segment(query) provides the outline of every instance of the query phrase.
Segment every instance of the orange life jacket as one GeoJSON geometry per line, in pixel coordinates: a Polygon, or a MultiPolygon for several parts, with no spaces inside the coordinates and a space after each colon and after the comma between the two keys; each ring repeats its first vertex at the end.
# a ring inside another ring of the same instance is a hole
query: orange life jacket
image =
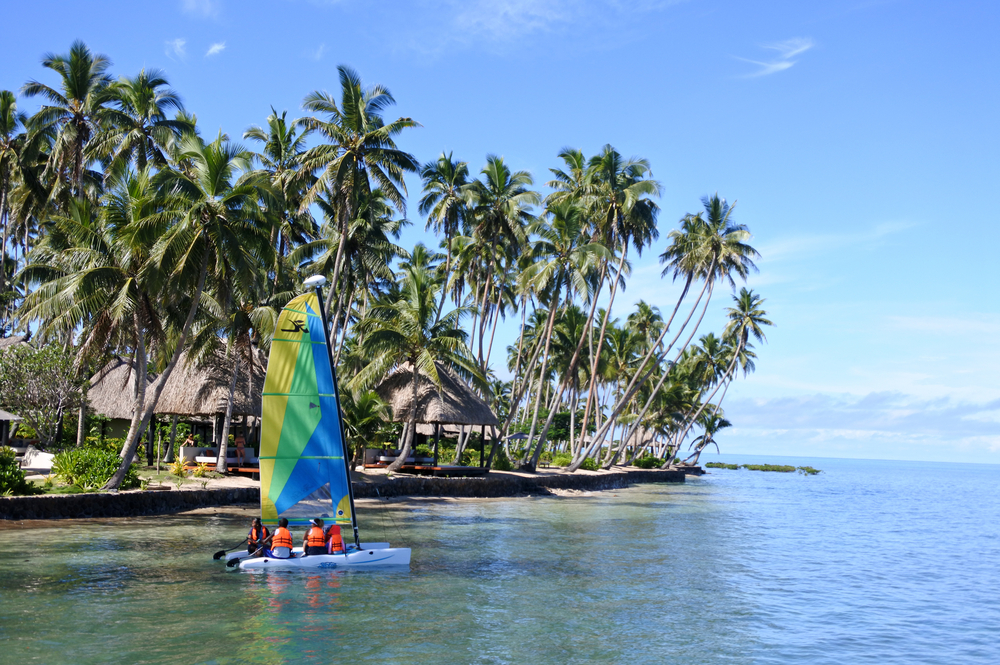
{"type": "Polygon", "coordinates": [[[267,538],[270,534],[266,526],[262,526],[261,528],[263,532],[262,534],[258,533],[257,528],[253,526],[250,531],[248,536],[248,540],[255,542],[261,542],[267,538]]]}
{"type": "Polygon", "coordinates": [[[271,545],[272,549],[279,547],[285,547],[292,549],[294,546],[291,534],[287,528],[279,527],[275,530],[271,545]]]}
{"type": "Polygon", "coordinates": [[[310,547],[314,546],[319,547],[326,547],[326,540],[323,531],[320,527],[312,526],[306,535],[306,545],[310,547]]]}
{"type": "Polygon", "coordinates": [[[332,524],[327,533],[328,545],[328,552],[337,554],[345,552],[339,526],[332,524]]]}

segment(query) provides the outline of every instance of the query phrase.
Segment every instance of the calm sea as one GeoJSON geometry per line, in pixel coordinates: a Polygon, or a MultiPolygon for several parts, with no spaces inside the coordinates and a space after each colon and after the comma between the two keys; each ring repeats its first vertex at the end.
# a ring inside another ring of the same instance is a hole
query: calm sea
{"type": "Polygon", "coordinates": [[[320,574],[231,572],[209,556],[245,535],[243,519],[233,516],[173,516],[0,527],[0,663],[553,663],[919,663],[1000,663],[999,466],[875,461],[720,456],[720,461],[810,464],[825,471],[820,476],[721,470],[683,485],[649,486],[581,496],[363,506],[363,536],[413,547],[410,571],[320,574]]]}

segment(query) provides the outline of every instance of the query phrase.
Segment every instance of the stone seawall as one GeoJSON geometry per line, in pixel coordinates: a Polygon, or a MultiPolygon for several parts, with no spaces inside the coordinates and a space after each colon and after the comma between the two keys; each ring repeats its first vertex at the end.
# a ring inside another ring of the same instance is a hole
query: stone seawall
{"type": "MultiPolygon", "coordinates": [[[[378,483],[354,482],[355,498],[427,497],[489,498],[548,493],[552,490],[594,491],[620,489],[639,483],[684,482],[684,472],[671,470],[628,470],[593,475],[549,474],[529,476],[498,472],[479,478],[447,478],[412,476],[396,476],[378,483]]],[[[239,504],[255,504],[260,502],[259,488],[254,487],[235,488],[56,495],[0,498],[0,520],[25,520],[67,518],[117,517],[174,513],[203,507],[239,504]]]]}

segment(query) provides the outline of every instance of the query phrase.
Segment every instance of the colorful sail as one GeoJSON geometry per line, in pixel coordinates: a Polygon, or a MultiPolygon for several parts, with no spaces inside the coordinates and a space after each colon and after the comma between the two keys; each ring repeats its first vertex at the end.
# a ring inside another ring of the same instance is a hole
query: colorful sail
{"type": "Polygon", "coordinates": [[[319,299],[315,293],[307,293],[289,301],[279,316],[271,348],[263,393],[263,412],[260,453],[261,500],[262,518],[265,524],[275,524],[280,517],[286,517],[291,525],[304,525],[314,518],[322,518],[327,523],[352,524],[341,425],[319,299]]]}

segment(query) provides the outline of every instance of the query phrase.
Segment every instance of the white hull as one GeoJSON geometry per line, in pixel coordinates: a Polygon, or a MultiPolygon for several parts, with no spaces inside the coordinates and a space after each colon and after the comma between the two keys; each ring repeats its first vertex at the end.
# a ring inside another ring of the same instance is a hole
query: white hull
{"type": "Polygon", "coordinates": [[[239,565],[240,569],[250,570],[257,569],[366,569],[396,566],[409,566],[411,549],[407,548],[385,548],[353,550],[345,554],[332,554],[303,556],[299,554],[289,559],[279,559],[264,557],[243,559],[239,565]]]}
{"type": "MultiPolygon", "coordinates": [[[[246,558],[250,555],[245,548],[236,551],[227,553],[225,559],[227,562],[233,559],[239,559],[246,558]]],[[[390,544],[387,542],[382,543],[361,543],[361,548],[365,550],[384,549],[390,548],[390,544]]],[[[301,555],[303,551],[301,547],[295,547],[292,554],[301,555]]],[[[352,543],[351,547],[354,547],[352,543]]]]}

